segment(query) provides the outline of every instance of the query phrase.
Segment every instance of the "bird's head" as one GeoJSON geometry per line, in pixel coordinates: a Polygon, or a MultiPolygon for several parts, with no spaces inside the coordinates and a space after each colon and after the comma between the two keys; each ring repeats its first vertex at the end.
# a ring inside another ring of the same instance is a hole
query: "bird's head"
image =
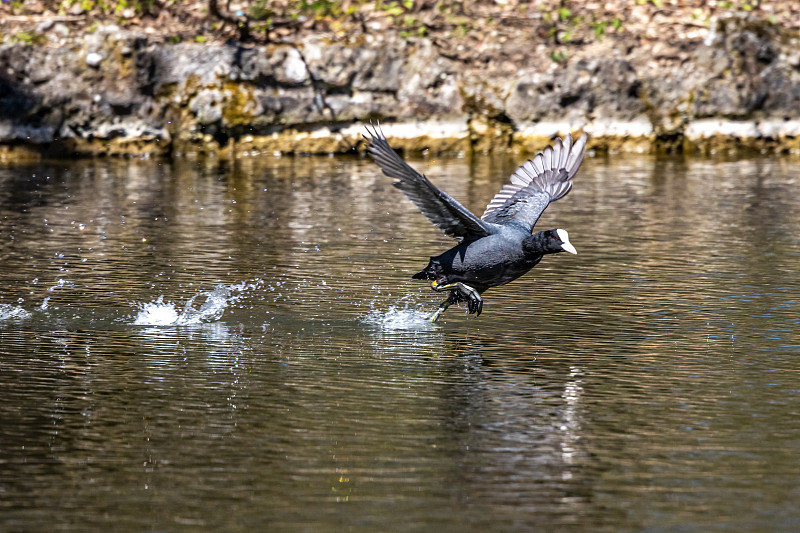
{"type": "Polygon", "coordinates": [[[539,232],[531,236],[530,242],[532,251],[545,254],[562,252],[565,251],[577,255],[577,251],[570,241],[568,233],[565,229],[552,229],[545,231],[539,232]]]}
{"type": "Polygon", "coordinates": [[[564,251],[568,252],[572,254],[577,254],[577,251],[574,247],[569,240],[569,236],[567,231],[563,229],[554,229],[555,236],[551,238],[556,245],[560,246],[560,251],[564,251]]]}

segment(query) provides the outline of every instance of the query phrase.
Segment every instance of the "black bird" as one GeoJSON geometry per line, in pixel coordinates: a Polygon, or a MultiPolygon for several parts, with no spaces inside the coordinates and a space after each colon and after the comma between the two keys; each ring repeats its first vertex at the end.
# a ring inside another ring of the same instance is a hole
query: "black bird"
{"type": "Polygon", "coordinates": [[[578,170],[585,155],[587,138],[585,133],[573,144],[571,135],[556,141],[518,168],[504,187],[493,197],[480,219],[403,161],[390,146],[379,127],[367,127],[368,153],[387,176],[397,180],[393,184],[407,196],[433,224],[458,241],[458,245],[436,257],[431,257],[428,265],[412,278],[432,280],[431,286],[434,291],[450,291],[448,297],[429,319],[435,322],[450,305],[461,302],[468,302],[468,312],[480,315],[483,303],[481,294],[489,288],[506,284],[528,272],[547,254],[565,251],[576,254],[576,250],[570,242],[566,230],[556,229],[532,233],[534,225],[548,205],[566,195],[572,188],[572,178],[578,170]]]}

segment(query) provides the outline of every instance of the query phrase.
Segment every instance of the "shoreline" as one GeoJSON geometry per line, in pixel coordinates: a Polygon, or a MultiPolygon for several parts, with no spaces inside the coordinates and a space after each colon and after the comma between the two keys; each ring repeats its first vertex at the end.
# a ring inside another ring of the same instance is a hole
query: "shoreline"
{"type": "MultiPolygon", "coordinates": [[[[505,134],[494,131],[477,137],[467,124],[445,123],[454,127],[446,130],[436,123],[381,123],[381,127],[395,149],[411,154],[449,155],[509,153],[528,158],[558,137],[571,133],[575,136],[585,132],[590,134],[588,148],[596,153],[640,155],[681,154],[690,156],[777,154],[800,158],[800,122],[766,123],[710,119],[689,123],[689,134],[681,139],[658,140],[654,134],[615,134],[619,132],[641,132],[641,123],[613,123],[602,126],[612,133],[597,133],[600,128],[592,123],[583,128],[567,129],[550,124],[529,126],[525,130],[505,134]],[[490,147],[495,140],[500,147],[490,147]]],[[[281,156],[302,155],[340,155],[366,152],[363,139],[364,123],[358,123],[334,132],[325,127],[301,132],[290,130],[266,136],[246,135],[223,146],[209,138],[206,143],[192,142],[177,150],[159,141],[134,139],[113,146],[105,140],[83,142],[65,141],[42,144],[0,143],[0,163],[95,157],[193,158],[202,157],[247,157],[265,155],[281,156]]]]}
{"type": "MultiPolygon", "coordinates": [[[[407,153],[428,153],[432,155],[511,153],[523,156],[531,156],[555,138],[571,133],[575,136],[585,132],[589,134],[588,148],[596,152],[612,154],[648,154],[681,153],[686,155],[709,156],[720,154],[779,154],[800,157],[800,120],[754,122],[713,119],[703,119],[688,123],[686,134],[679,138],[659,139],[648,125],[640,121],[628,122],[593,123],[578,127],[555,123],[532,124],[519,131],[511,131],[457,121],[380,122],[381,127],[394,148],[407,153]]],[[[333,129],[323,126],[303,131],[291,129],[266,135],[245,135],[237,139],[229,138],[227,144],[221,145],[209,136],[204,142],[193,141],[176,148],[161,140],[136,138],[119,140],[113,144],[104,139],[81,141],[71,140],[46,143],[0,143],[0,163],[47,159],[91,157],[219,157],[352,154],[364,152],[364,122],[333,129]]]]}

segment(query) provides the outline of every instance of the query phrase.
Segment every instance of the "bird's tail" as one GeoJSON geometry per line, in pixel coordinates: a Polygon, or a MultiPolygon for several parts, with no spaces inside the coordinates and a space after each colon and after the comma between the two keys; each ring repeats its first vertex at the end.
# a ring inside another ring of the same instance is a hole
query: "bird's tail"
{"type": "Polygon", "coordinates": [[[434,280],[438,278],[440,274],[440,264],[434,259],[436,258],[431,257],[428,265],[423,269],[418,272],[412,276],[412,279],[421,279],[434,280]]]}

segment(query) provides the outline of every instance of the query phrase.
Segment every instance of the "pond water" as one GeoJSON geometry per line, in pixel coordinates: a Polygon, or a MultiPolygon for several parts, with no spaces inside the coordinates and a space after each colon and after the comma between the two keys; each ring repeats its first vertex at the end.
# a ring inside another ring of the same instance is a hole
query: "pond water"
{"type": "MultiPolygon", "coordinates": [[[[478,319],[453,306],[437,326],[423,320],[443,298],[410,276],[453,242],[440,234],[368,160],[357,158],[250,157],[234,161],[70,161],[0,167],[0,531],[122,531],[682,531],[790,532],[800,530],[800,327],[800,161],[770,158],[729,161],[604,157],[586,159],[570,196],[550,206],[537,228],[566,228],[579,253],[550,256],[523,278],[485,294],[484,312],[478,319]]],[[[413,160],[433,181],[478,213],[520,162],[503,157],[413,160]]]]}

